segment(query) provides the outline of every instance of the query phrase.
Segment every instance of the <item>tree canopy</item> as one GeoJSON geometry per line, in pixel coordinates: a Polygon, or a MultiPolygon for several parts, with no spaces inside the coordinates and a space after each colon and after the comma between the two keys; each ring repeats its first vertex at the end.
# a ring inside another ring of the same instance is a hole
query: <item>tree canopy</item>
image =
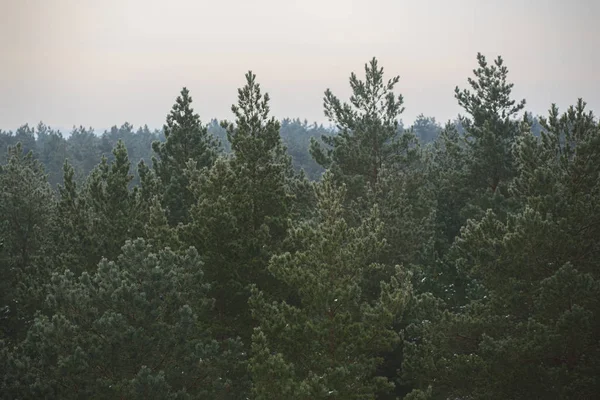
{"type": "Polygon", "coordinates": [[[490,61],[479,53],[466,89],[455,88],[454,96],[463,114],[445,124],[421,113],[411,126],[402,122],[405,101],[399,76],[386,77],[376,57],[364,64],[364,77],[350,73],[350,96],[346,102],[325,89],[323,111],[331,128],[296,118],[274,118],[270,98],[253,72],[248,72],[231,109],[232,121],[202,120],[192,106],[190,90],[182,88],[160,131],[125,123],[98,134],[92,128],[76,127],[66,135],[42,123],[0,133],[0,227],[0,399],[9,399],[373,399],[442,400],[453,399],[594,399],[600,388],[600,122],[582,98],[563,111],[550,102],[547,116],[534,115],[516,98],[503,57],[490,61]]]}

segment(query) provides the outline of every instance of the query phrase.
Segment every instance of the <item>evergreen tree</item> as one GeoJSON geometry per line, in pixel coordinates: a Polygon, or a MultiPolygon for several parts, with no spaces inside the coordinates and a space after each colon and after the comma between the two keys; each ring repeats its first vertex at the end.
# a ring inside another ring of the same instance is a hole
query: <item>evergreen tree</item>
{"type": "Polygon", "coordinates": [[[30,152],[36,152],[36,145],[35,128],[28,125],[30,124],[26,124],[16,129],[14,136],[15,143],[21,143],[22,151],[26,154],[30,152]]]}
{"type": "Polygon", "coordinates": [[[318,200],[318,215],[315,220],[303,222],[291,228],[290,237],[298,249],[292,253],[287,252],[272,258],[268,268],[273,275],[297,291],[297,301],[272,302],[255,286],[250,302],[253,314],[260,324],[254,331],[250,369],[252,376],[254,399],[308,399],[325,398],[348,399],[374,399],[377,392],[389,390],[394,385],[376,374],[376,368],[381,362],[381,351],[390,350],[400,336],[390,327],[398,319],[410,295],[410,282],[399,267],[388,282],[382,282],[375,301],[369,301],[373,294],[365,293],[371,273],[383,267],[372,261],[383,248],[382,229],[376,210],[357,228],[350,228],[343,219],[344,188],[336,188],[329,172],[315,189],[318,200]]]}
{"type": "Polygon", "coordinates": [[[363,215],[372,205],[376,204],[380,207],[381,219],[385,221],[384,234],[388,245],[382,255],[383,263],[408,265],[429,262],[433,254],[435,223],[435,197],[434,188],[429,180],[428,173],[425,167],[425,159],[421,149],[417,148],[406,157],[404,162],[385,166],[381,170],[379,180],[373,191],[368,191],[364,201],[357,201],[355,211],[363,215]]]}
{"type": "Polygon", "coordinates": [[[168,222],[167,211],[162,205],[161,200],[162,188],[160,180],[154,171],[148,167],[142,159],[138,164],[138,173],[140,180],[140,185],[136,187],[135,196],[135,201],[138,221],[143,231],[144,238],[152,245],[158,248],[168,247],[174,250],[179,250],[181,247],[177,229],[170,226],[168,222]]]}
{"type": "Polygon", "coordinates": [[[422,302],[434,310],[430,315],[432,323],[418,322],[408,329],[408,340],[405,346],[407,355],[403,370],[417,386],[433,385],[434,398],[463,397],[497,399],[512,398],[581,399],[594,397],[600,386],[596,372],[600,367],[600,348],[597,341],[600,324],[600,290],[598,271],[598,209],[600,190],[600,127],[594,117],[585,111],[581,101],[561,116],[553,105],[540,138],[527,134],[519,140],[515,156],[518,174],[511,188],[511,193],[521,201],[522,209],[503,218],[490,209],[482,219],[468,221],[450,252],[456,266],[476,284],[468,296],[470,300],[466,306],[452,310],[431,306],[432,302],[422,302]],[[465,376],[469,376],[468,382],[457,384],[465,376]]]}
{"type": "Polygon", "coordinates": [[[433,206],[429,187],[427,183],[421,150],[413,133],[409,131],[402,131],[399,117],[403,111],[403,96],[392,93],[400,77],[384,82],[383,69],[378,67],[377,59],[373,59],[365,68],[366,77],[364,81],[359,80],[353,72],[349,80],[353,91],[349,103],[342,103],[328,90],[325,95],[325,115],[336,124],[339,131],[337,135],[322,138],[330,148],[325,150],[313,140],[311,151],[318,162],[331,170],[337,180],[346,184],[349,192],[348,198],[352,215],[346,216],[351,224],[367,215],[374,204],[380,205],[382,219],[386,221],[385,237],[390,245],[384,255],[384,263],[414,263],[422,260],[424,247],[431,236],[431,222],[433,206]]]}
{"type": "Polygon", "coordinates": [[[517,102],[511,98],[512,89],[514,84],[507,82],[508,69],[500,56],[490,65],[483,54],[477,53],[478,68],[473,70],[475,78],[467,78],[472,90],[455,88],[455,96],[461,106],[469,116],[460,119],[466,131],[466,142],[470,149],[469,165],[470,171],[470,178],[475,185],[476,189],[485,188],[495,192],[500,184],[506,184],[514,175],[514,165],[512,155],[512,145],[520,132],[518,123],[512,118],[524,108],[525,100],[517,102]]]}
{"type": "Polygon", "coordinates": [[[154,170],[148,167],[148,166],[143,159],[137,164],[137,169],[140,182],[138,189],[138,203],[143,207],[148,207],[155,196],[160,196],[162,192],[161,182],[154,170]]]}
{"type": "Polygon", "coordinates": [[[101,162],[88,177],[86,184],[86,194],[89,204],[91,216],[94,248],[90,249],[90,253],[97,263],[102,257],[115,258],[120,254],[120,250],[127,239],[133,239],[140,234],[142,221],[138,218],[138,210],[136,206],[136,194],[129,189],[129,185],[133,177],[130,173],[130,164],[126,149],[123,142],[119,141],[113,151],[113,162],[109,164],[106,157],[102,158],[101,162]]]}
{"type": "Polygon", "coordinates": [[[428,177],[435,187],[436,205],[436,249],[439,255],[444,255],[459,233],[464,221],[463,209],[473,196],[471,184],[468,180],[468,149],[454,124],[448,123],[437,140],[432,145],[428,154],[428,177]]]}
{"type": "Polygon", "coordinates": [[[166,214],[166,210],[162,207],[158,196],[154,196],[151,200],[148,207],[147,213],[144,217],[144,221],[143,234],[149,244],[156,248],[169,248],[175,250],[179,250],[182,245],[176,230],[169,226],[166,214]]]}
{"type": "Polygon", "coordinates": [[[260,86],[256,81],[256,76],[250,71],[246,75],[246,85],[238,91],[238,104],[231,107],[236,119],[235,124],[224,122],[233,153],[232,166],[238,171],[237,176],[245,181],[241,186],[245,188],[245,193],[249,198],[249,221],[250,235],[254,235],[265,225],[272,239],[264,242],[274,244],[281,241],[285,232],[290,201],[290,197],[286,183],[288,179],[293,177],[290,157],[286,153],[286,149],[282,143],[279,132],[281,124],[273,117],[269,117],[270,108],[269,103],[270,99],[268,93],[262,94],[260,86]]]}
{"type": "Polygon", "coordinates": [[[181,257],[168,250],[155,252],[140,238],[123,246],[123,253],[116,262],[102,261],[95,272],[76,277],[69,271],[52,274],[47,302],[51,312],[50,316],[38,314],[25,340],[13,348],[3,350],[2,365],[5,371],[0,388],[3,398],[51,398],[74,399],[84,398],[179,399],[241,399],[240,382],[231,379],[244,370],[243,355],[239,343],[232,341],[218,343],[212,338],[208,318],[213,302],[207,295],[209,288],[203,277],[202,264],[196,251],[192,247],[181,257]]]}
{"type": "MultiPolygon", "coordinates": [[[[158,132],[151,132],[147,126],[141,127],[135,131],[133,126],[127,122],[119,127],[113,126],[110,130],[103,133],[100,139],[100,149],[102,154],[107,156],[109,162],[112,161],[112,150],[116,145],[119,140],[122,140],[127,149],[129,158],[133,165],[137,165],[141,160],[150,161],[152,157],[152,143],[160,138],[158,132]]],[[[140,183],[137,175],[132,181],[132,186],[140,183]]]]}
{"type": "Polygon", "coordinates": [[[266,266],[271,255],[279,249],[285,236],[290,208],[291,194],[287,183],[293,172],[290,161],[281,142],[278,122],[269,115],[268,94],[263,94],[254,74],[250,72],[246,74],[246,85],[238,91],[238,104],[231,107],[237,118],[235,124],[225,122],[232,151],[231,156],[219,158],[212,168],[200,170],[192,163],[188,164],[192,191],[198,200],[191,213],[192,222],[185,230],[186,242],[198,246],[207,261],[206,277],[214,284],[211,294],[215,299],[223,336],[240,336],[245,339],[249,338],[251,330],[250,316],[247,305],[250,283],[270,286],[275,290],[279,290],[266,270],[266,266]]]}
{"type": "Polygon", "coordinates": [[[163,197],[163,204],[168,210],[169,220],[172,225],[187,222],[189,209],[193,203],[193,196],[189,190],[187,176],[184,171],[189,160],[193,162],[197,168],[211,166],[215,159],[218,151],[218,141],[208,133],[207,129],[202,125],[199,115],[192,109],[192,99],[187,88],[184,87],[181,92],[167,117],[163,130],[166,140],[162,142],[158,141],[153,142],[152,147],[157,157],[153,158],[154,168],[161,181],[164,190],[163,197]]]}
{"type": "Polygon", "coordinates": [[[398,118],[404,110],[402,95],[396,95],[393,91],[395,86],[399,81],[399,76],[394,77],[385,83],[383,69],[379,67],[377,61],[374,57],[365,67],[365,81],[360,80],[353,72],[350,77],[352,92],[349,103],[343,103],[328,89],[325,93],[324,101],[325,115],[339,129],[336,136],[323,136],[322,140],[328,147],[324,148],[313,138],[311,145],[311,152],[318,164],[333,171],[338,179],[347,184],[350,201],[363,194],[367,184],[373,187],[378,181],[382,167],[393,163],[406,152],[407,139],[398,134],[399,128],[398,118]]]}
{"type": "Polygon", "coordinates": [[[96,246],[93,229],[92,216],[88,199],[85,193],[79,188],[75,179],[75,169],[66,159],[63,168],[63,185],[58,186],[59,196],[57,207],[57,215],[54,234],[53,251],[55,255],[55,263],[63,268],[67,268],[78,274],[83,271],[96,267],[98,260],[95,256],[96,252],[91,251],[96,246]]]}
{"type": "Polygon", "coordinates": [[[9,131],[4,131],[0,129],[0,147],[1,145],[0,152],[0,165],[5,164],[8,159],[8,153],[7,151],[9,147],[17,145],[14,138],[13,132],[9,131]]]}
{"type": "Polygon", "coordinates": [[[22,145],[18,142],[15,147],[9,147],[7,164],[0,166],[0,239],[2,245],[0,252],[0,321],[1,337],[12,341],[18,338],[39,304],[41,289],[48,272],[45,255],[50,246],[50,232],[54,217],[54,197],[42,165],[33,156],[31,151],[25,154],[22,145]]]}
{"type": "Polygon", "coordinates": [[[38,158],[43,165],[48,174],[48,179],[51,185],[55,188],[62,180],[62,166],[67,156],[67,142],[63,137],[61,133],[54,130],[40,122],[37,127],[36,132],[37,137],[36,146],[38,158]]]}
{"type": "Polygon", "coordinates": [[[85,128],[81,126],[77,128],[74,128],[67,139],[69,159],[71,160],[75,169],[78,180],[84,180],[87,176],[96,166],[100,160],[101,154],[99,147],[99,140],[92,128],[85,128]]]}
{"type": "Polygon", "coordinates": [[[508,188],[516,173],[513,148],[523,131],[523,125],[513,117],[524,108],[524,100],[518,103],[511,99],[513,84],[507,82],[508,70],[500,56],[490,66],[485,57],[478,53],[478,68],[473,71],[475,78],[467,78],[472,90],[455,89],[455,97],[468,116],[447,124],[440,137],[428,150],[428,179],[435,189],[435,261],[430,262],[426,286],[454,306],[465,304],[466,291],[471,284],[467,278],[457,270],[452,260],[448,258],[448,251],[467,219],[481,219],[490,208],[503,217],[519,208],[517,202],[510,198],[508,188]]]}

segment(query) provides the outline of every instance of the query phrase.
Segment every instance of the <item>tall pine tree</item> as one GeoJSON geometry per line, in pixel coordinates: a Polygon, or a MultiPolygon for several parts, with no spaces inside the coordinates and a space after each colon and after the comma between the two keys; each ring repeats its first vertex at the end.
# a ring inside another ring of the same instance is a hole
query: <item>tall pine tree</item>
{"type": "Polygon", "coordinates": [[[250,366],[254,399],[316,399],[321,398],[344,399],[375,399],[376,394],[390,389],[394,384],[376,373],[381,361],[381,353],[392,348],[400,338],[392,326],[399,318],[411,294],[410,280],[398,266],[394,275],[380,284],[376,294],[370,293],[370,274],[383,267],[373,262],[385,244],[376,210],[356,228],[349,227],[343,218],[345,189],[336,187],[331,173],[327,173],[322,182],[315,187],[318,204],[317,217],[313,220],[300,223],[290,228],[290,241],[295,243],[296,250],[272,257],[269,269],[274,276],[297,291],[297,300],[273,302],[258,289],[254,289],[250,302],[253,314],[260,324],[254,331],[250,366]]]}
{"type": "Polygon", "coordinates": [[[331,169],[340,180],[348,186],[350,201],[363,193],[367,185],[374,186],[378,181],[382,167],[394,162],[405,153],[408,139],[399,134],[399,117],[404,110],[402,95],[394,93],[394,88],[399,81],[399,75],[385,82],[383,68],[379,66],[377,61],[374,57],[365,67],[365,80],[360,80],[353,72],[349,80],[352,91],[349,103],[343,103],[328,89],[325,93],[324,101],[325,115],[337,127],[337,135],[321,137],[326,146],[324,149],[315,139],[311,140],[311,152],[316,161],[325,168],[331,169]]]}
{"type": "Polygon", "coordinates": [[[199,115],[192,109],[192,99],[188,89],[184,87],[181,92],[167,117],[166,123],[163,128],[165,138],[164,142],[157,141],[153,142],[152,147],[157,156],[153,158],[153,164],[157,175],[161,180],[163,192],[163,204],[168,211],[169,221],[172,225],[188,222],[189,209],[195,200],[188,188],[189,183],[187,177],[184,173],[187,163],[191,160],[197,168],[211,166],[217,156],[219,149],[218,141],[209,134],[206,127],[202,125],[199,115]]]}
{"type": "Polygon", "coordinates": [[[128,188],[134,176],[129,172],[131,167],[127,152],[123,142],[119,140],[113,151],[113,160],[110,164],[104,156],[100,164],[92,171],[86,182],[86,196],[90,208],[92,231],[94,237],[92,241],[94,245],[88,250],[94,258],[94,266],[104,257],[115,259],[120,254],[120,250],[127,239],[132,239],[139,236],[141,229],[141,222],[138,216],[138,210],[136,206],[136,193],[128,188]]]}
{"type": "Polygon", "coordinates": [[[31,151],[25,154],[21,143],[9,148],[7,164],[0,166],[0,251],[0,337],[12,341],[18,339],[30,321],[34,311],[38,308],[43,297],[42,287],[49,274],[48,260],[45,256],[51,247],[51,230],[55,214],[54,194],[47,180],[47,176],[41,163],[35,159],[31,151]]]}
{"type": "Polygon", "coordinates": [[[600,324],[600,281],[597,255],[600,249],[597,239],[600,197],[600,127],[592,114],[585,112],[585,104],[581,101],[561,116],[553,105],[548,119],[542,119],[543,129],[540,138],[530,133],[519,138],[515,153],[516,178],[510,186],[511,192],[521,205],[520,210],[502,216],[490,209],[482,218],[468,221],[450,251],[450,256],[458,269],[474,283],[465,306],[446,310],[429,300],[422,300],[422,306],[430,309],[428,320],[415,322],[407,331],[406,357],[403,369],[407,378],[422,389],[432,385],[434,398],[462,397],[500,399],[510,398],[581,399],[594,398],[600,387],[596,372],[600,367],[600,347],[598,343],[600,324]]]}
{"type": "Polygon", "coordinates": [[[525,100],[517,101],[511,98],[512,91],[514,84],[507,82],[508,70],[501,56],[497,57],[491,65],[483,54],[477,53],[478,68],[473,70],[474,78],[467,78],[472,90],[455,88],[455,96],[459,104],[469,116],[461,117],[461,122],[466,131],[466,141],[470,149],[469,165],[472,182],[476,185],[475,189],[485,188],[495,193],[500,184],[506,184],[515,174],[512,153],[512,146],[520,132],[519,123],[513,119],[525,106],[525,100]]]}
{"type": "Polygon", "coordinates": [[[206,275],[213,286],[211,294],[215,299],[221,328],[224,336],[231,335],[249,339],[251,331],[250,315],[247,304],[250,284],[257,284],[262,287],[269,286],[275,291],[279,289],[266,269],[270,256],[280,248],[286,232],[292,197],[288,183],[293,174],[290,159],[286,154],[279,135],[279,123],[269,115],[269,94],[263,94],[254,74],[250,72],[246,76],[246,85],[238,91],[238,104],[231,107],[236,117],[235,123],[225,123],[232,150],[231,155],[219,158],[211,169],[198,169],[194,163],[189,163],[190,188],[198,200],[191,212],[192,221],[185,230],[185,242],[198,247],[206,259],[206,275]]]}

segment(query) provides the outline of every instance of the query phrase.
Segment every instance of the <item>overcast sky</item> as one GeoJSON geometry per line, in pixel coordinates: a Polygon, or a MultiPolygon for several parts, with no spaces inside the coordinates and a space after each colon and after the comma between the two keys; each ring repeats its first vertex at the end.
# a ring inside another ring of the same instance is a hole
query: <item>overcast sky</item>
{"type": "Polygon", "coordinates": [[[400,75],[399,91],[405,96],[406,109],[403,120],[410,123],[420,112],[444,122],[460,112],[453,95],[454,86],[466,87],[479,50],[490,59],[502,54],[510,71],[516,97],[527,99],[527,109],[544,115],[553,101],[563,108],[582,97],[600,115],[600,0],[453,0],[209,0],[0,0],[0,129],[14,129],[24,123],[35,124],[40,121],[64,129],[77,124],[102,129],[125,122],[159,128],[181,88],[187,85],[194,99],[195,108],[205,123],[211,118],[231,118],[230,107],[247,70],[252,69],[264,89],[271,94],[271,109],[276,117],[299,117],[326,123],[322,108],[323,91],[328,88],[345,100],[349,95],[348,78],[352,70],[362,75],[364,64],[375,55],[389,76],[400,75]]]}

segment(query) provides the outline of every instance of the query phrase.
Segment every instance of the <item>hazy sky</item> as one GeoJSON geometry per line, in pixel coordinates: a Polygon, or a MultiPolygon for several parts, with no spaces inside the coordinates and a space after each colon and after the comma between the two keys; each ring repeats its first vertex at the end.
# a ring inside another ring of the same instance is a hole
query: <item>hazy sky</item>
{"type": "Polygon", "coordinates": [[[247,70],[253,70],[263,88],[271,94],[271,111],[278,117],[299,117],[323,123],[322,96],[327,87],[345,100],[349,95],[348,78],[351,71],[362,74],[365,62],[376,55],[388,76],[400,75],[399,91],[405,96],[405,122],[411,122],[420,112],[445,122],[460,112],[452,93],[456,84],[463,88],[475,65],[478,50],[490,59],[502,54],[510,71],[516,97],[527,99],[529,111],[545,113],[553,101],[563,108],[582,97],[600,115],[600,28],[600,0],[453,0],[298,0],[0,0],[0,129],[13,129],[24,123],[35,124],[41,120],[54,127],[66,128],[81,125],[102,129],[125,122],[159,128],[181,88],[188,86],[202,120],[231,117],[230,109],[247,70]]]}

